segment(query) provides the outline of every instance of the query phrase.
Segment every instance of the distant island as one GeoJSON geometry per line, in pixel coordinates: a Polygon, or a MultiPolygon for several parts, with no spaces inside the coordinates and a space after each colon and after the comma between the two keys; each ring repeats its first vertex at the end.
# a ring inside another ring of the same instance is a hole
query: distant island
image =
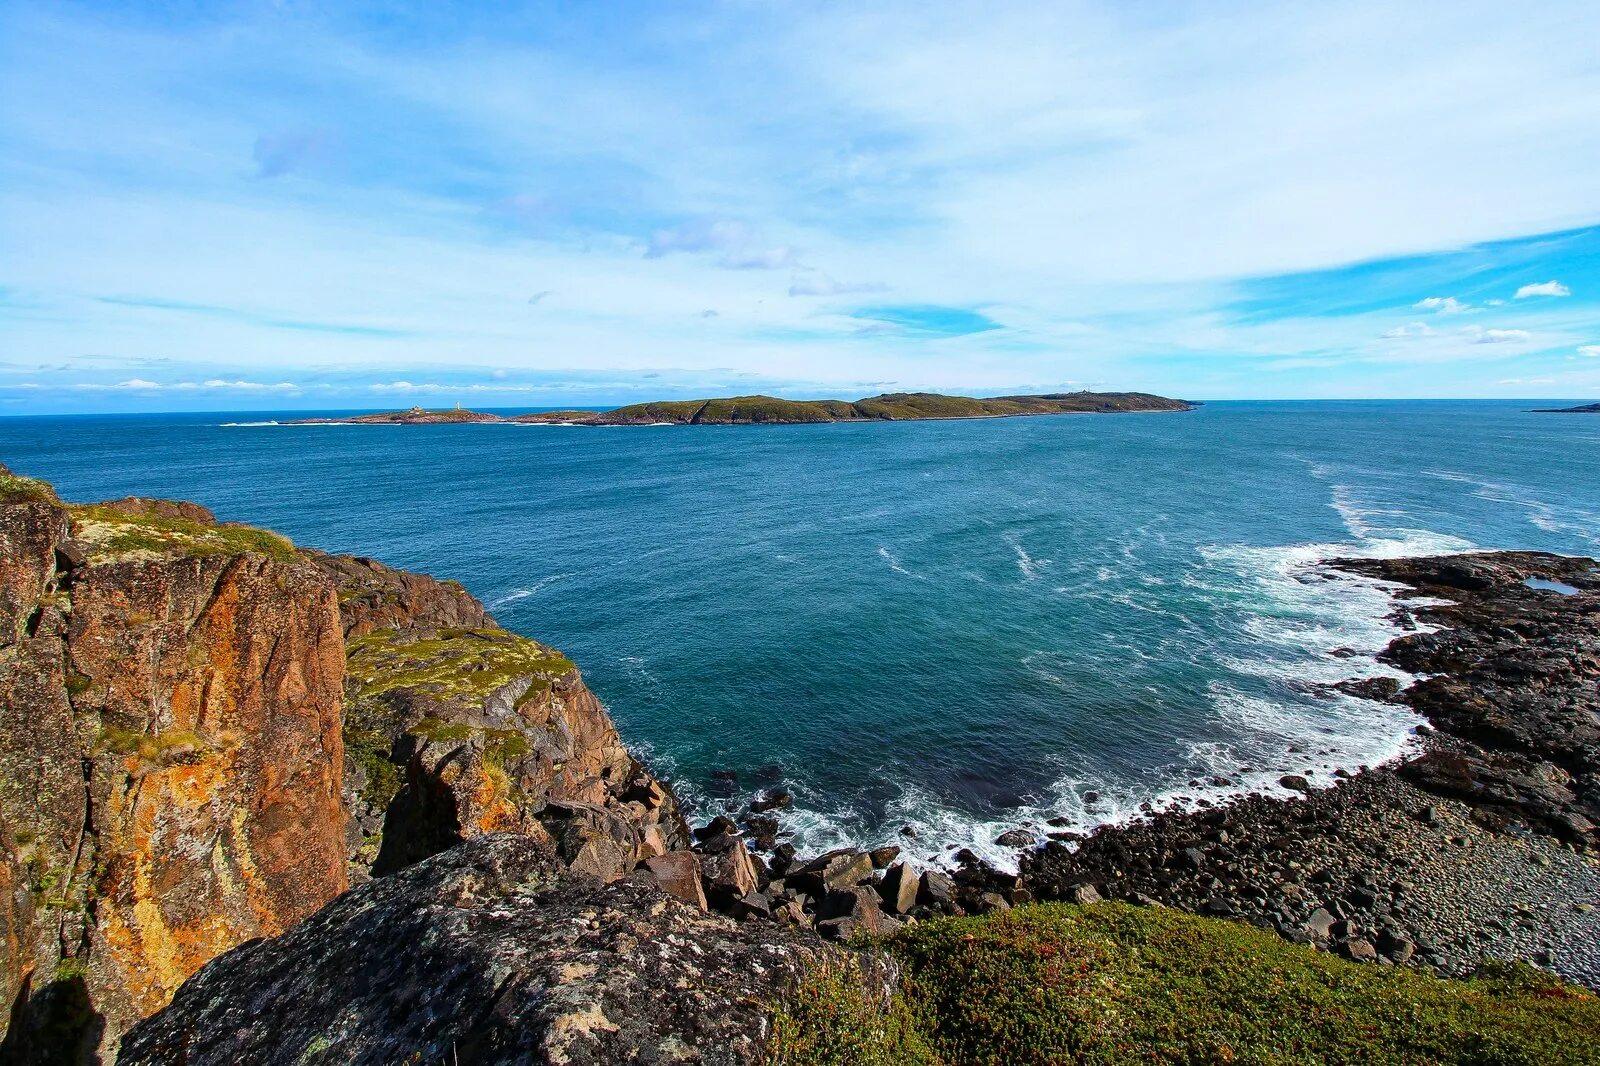
{"type": "Polygon", "coordinates": [[[681,401],[661,401],[630,405],[603,412],[575,410],[539,412],[510,416],[459,409],[430,410],[415,406],[409,410],[333,418],[296,419],[287,424],[409,424],[502,423],[581,425],[588,426],[798,424],[845,422],[956,419],[1080,413],[1175,412],[1192,410],[1197,404],[1145,393],[1080,392],[977,398],[927,393],[901,393],[885,394],[852,402],[839,400],[789,400],[762,395],[681,401]]]}
{"type": "Polygon", "coordinates": [[[1535,409],[1534,413],[1589,413],[1600,414],[1600,402],[1587,404],[1568,408],[1544,409],[1535,409]]]}

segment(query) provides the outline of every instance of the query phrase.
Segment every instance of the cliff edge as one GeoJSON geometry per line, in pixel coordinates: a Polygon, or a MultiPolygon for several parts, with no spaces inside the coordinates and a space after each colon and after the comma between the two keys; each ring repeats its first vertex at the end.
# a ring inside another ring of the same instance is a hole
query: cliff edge
{"type": "Polygon", "coordinates": [[[0,1021],[0,1059],[9,1062],[109,1062],[126,1027],[168,1003],[178,986],[209,960],[249,940],[280,935],[371,874],[398,870],[474,836],[510,830],[536,839],[560,862],[615,881],[644,859],[687,845],[675,798],[627,752],[608,716],[570,661],[542,644],[504,631],[461,586],[389,568],[375,561],[306,551],[269,532],[225,523],[195,504],[133,498],[96,505],[68,505],[46,484],[0,469],[0,991],[9,1010],[0,1021]]]}

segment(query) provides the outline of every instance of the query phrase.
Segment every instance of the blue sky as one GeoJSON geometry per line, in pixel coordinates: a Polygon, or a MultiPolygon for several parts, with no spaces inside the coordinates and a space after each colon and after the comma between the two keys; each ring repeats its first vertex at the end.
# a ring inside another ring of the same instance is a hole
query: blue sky
{"type": "Polygon", "coordinates": [[[987,393],[1080,387],[1144,389],[1195,398],[1441,396],[1600,398],[1600,8],[1591,2],[1252,4],[705,3],[701,4],[88,4],[0,2],[0,412],[387,407],[409,403],[539,407],[753,391],[848,398],[894,388],[987,393]]]}

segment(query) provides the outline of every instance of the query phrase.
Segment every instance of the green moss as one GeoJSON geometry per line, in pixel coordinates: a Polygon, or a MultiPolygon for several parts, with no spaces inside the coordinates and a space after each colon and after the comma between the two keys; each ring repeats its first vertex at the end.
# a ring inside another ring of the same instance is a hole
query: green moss
{"type": "Polygon", "coordinates": [[[88,676],[70,670],[65,677],[65,689],[69,696],[75,696],[84,693],[91,687],[92,681],[88,676]]]}
{"type": "Polygon", "coordinates": [[[573,664],[558,652],[495,627],[482,629],[443,629],[421,639],[391,630],[377,630],[348,644],[347,672],[356,700],[371,699],[397,689],[420,689],[440,699],[458,698],[481,701],[523,676],[531,679],[530,694],[547,691],[552,681],[574,670],[573,664]]]}
{"type": "Polygon", "coordinates": [[[432,717],[425,717],[407,731],[430,742],[445,743],[463,741],[473,736],[475,732],[473,727],[464,723],[453,723],[432,717]]]}
{"type": "Polygon", "coordinates": [[[370,809],[384,811],[402,784],[401,768],[389,759],[390,743],[378,732],[353,729],[347,722],[343,737],[346,753],[363,771],[366,781],[359,793],[370,809]]]}
{"type": "Polygon", "coordinates": [[[54,978],[58,981],[69,981],[75,978],[82,978],[87,976],[87,964],[85,959],[74,957],[60,959],[55,967],[54,978]]]}
{"type": "Polygon", "coordinates": [[[1470,981],[1445,980],[1407,969],[1355,964],[1287,942],[1252,927],[1159,909],[1106,904],[1083,908],[1050,903],[977,918],[935,920],[909,927],[882,944],[901,963],[904,1023],[861,1011],[846,988],[828,987],[780,1012],[776,1061],[790,1064],[872,1061],[878,1047],[914,1046],[913,1035],[924,1040],[931,1057],[893,1060],[967,1065],[1085,1062],[1104,1064],[1250,1063],[1259,1066],[1431,1063],[1518,1065],[1600,1063],[1600,999],[1524,967],[1498,968],[1470,981]],[[854,1060],[846,1049],[869,1048],[854,1060]]]}
{"type": "Polygon", "coordinates": [[[533,746],[525,733],[515,729],[487,729],[483,731],[484,741],[483,754],[486,761],[492,765],[501,767],[519,761],[533,752],[533,746]]]}
{"type": "Polygon", "coordinates": [[[771,1039],[766,1053],[766,1066],[941,1066],[940,1060],[930,1049],[898,995],[887,1006],[864,992],[850,975],[831,970],[811,974],[773,1014],[771,1039]]]}
{"type": "Polygon", "coordinates": [[[271,532],[242,525],[203,523],[180,518],[130,513],[104,505],[74,505],[70,509],[78,532],[98,555],[113,557],[147,553],[165,556],[205,557],[214,555],[257,554],[284,561],[295,558],[295,549],[290,541],[271,532]]]}
{"type": "Polygon", "coordinates": [[[0,466],[0,504],[45,503],[59,503],[59,499],[51,486],[45,482],[12,473],[0,466]]]}
{"type": "Polygon", "coordinates": [[[154,734],[113,726],[104,726],[94,747],[97,753],[137,757],[142,765],[156,766],[191,760],[208,751],[209,746],[204,739],[192,731],[175,729],[154,734]]]}

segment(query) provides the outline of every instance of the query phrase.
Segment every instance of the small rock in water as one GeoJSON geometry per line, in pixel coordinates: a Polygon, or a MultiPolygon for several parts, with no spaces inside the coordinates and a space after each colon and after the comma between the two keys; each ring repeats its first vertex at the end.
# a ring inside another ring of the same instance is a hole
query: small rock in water
{"type": "Polygon", "coordinates": [[[1018,828],[1005,832],[995,839],[995,843],[1004,847],[1018,848],[1032,846],[1036,840],[1032,832],[1018,828]]]}
{"type": "Polygon", "coordinates": [[[1308,793],[1312,790],[1308,780],[1305,776],[1290,774],[1280,777],[1278,783],[1281,787],[1303,793],[1308,793]]]}

